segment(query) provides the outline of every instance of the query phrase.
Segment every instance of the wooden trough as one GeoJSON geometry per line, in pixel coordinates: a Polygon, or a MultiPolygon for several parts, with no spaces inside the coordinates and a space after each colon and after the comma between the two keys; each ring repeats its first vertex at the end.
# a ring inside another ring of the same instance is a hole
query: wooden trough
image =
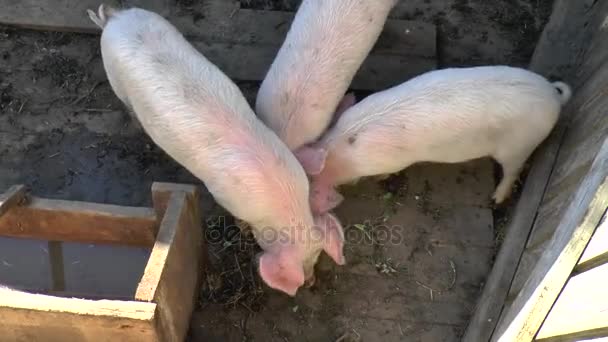
{"type": "Polygon", "coordinates": [[[0,236],[103,244],[118,244],[151,248],[151,253],[134,296],[123,300],[101,300],[70,298],[71,294],[55,288],[42,290],[45,294],[38,294],[0,287],[0,312],[1,322],[0,341],[182,341],[186,335],[198,290],[199,277],[203,266],[203,242],[199,209],[199,194],[194,186],[163,183],[153,183],[152,190],[154,208],[123,207],[111,205],[47,199],[27,196],[22,185],[14,186],[0,196],[0,236]]]}
{"type": "Polygon", "coordinates": [[[552,135],[537,151],[521,196],[507,230],[507,234],[464,337],[464,341],[578,341],[608,336],[608,226],[605,222],[608,205],[608,36],[608,0],[584,1],[556,0],[551,18],[542,35],[532,60],[531,69],[544,75],[560,77],[570,84],[575,92],[552,135]]]}

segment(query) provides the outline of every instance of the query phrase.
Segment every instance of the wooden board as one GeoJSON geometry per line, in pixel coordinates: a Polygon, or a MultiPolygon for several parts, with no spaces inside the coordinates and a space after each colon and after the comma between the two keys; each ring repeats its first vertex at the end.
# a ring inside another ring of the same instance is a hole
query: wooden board
{"type": "Polygon", "coordinates": [[[575,270],[576,274],[587,271],[595,267],[608,263],[608,221],[606,221],[606,216],[604,216],[603,220],[600,224],[580,259],[575,270]]]}
{"type": "Polygon", "coordinates": [[[608,263],[587,272],[575,276],[570,279],[551,310],[536,337],[538,341],[560,340],[579,341],[583,339],[602,337],[608,337],[608,292],[606,288],[608,281],[608,263]]]}
{"type": "Polygon", "coordinates": [[[5,213],[11,208],[17,205],[25,199],[25,186],[21,185],[15,185],[8,189],[4,194],[0,194],[0,217],[5,213]]]}
{"type": "Polygon", "coordinates": [[[532,231],[528,239],[526,251],[523,255],[509,293],[509,298],[515,298],[526,280],[531,273],[540,253],[545,250],[559,223],[565,210],[588,171],[608,132],[608,123],[605,119],[608,102],[604,93],[607,85],[608,67],[587,81],[576,93],[568,107],[565,114],[572,117],[567,133],[562,143],[557,161],[551,174],[551,178],[541,205],[538,210],[532,231]]]}
{"type": "Polygon", "coordinates": [[[149,208],[129,207],[101,204],[47,199],[32,197],[27,205],[15,207],[0,218],[0,236],[23,238],[29,238],[90,243],[114,243],[126,245],[150,247],[154,244],[157,227],[155,211],[149,208]]]}
{"type": "Polygon", "coordinates": [[[202,271],[202,234],[200,214],[198,209],[199,197],[195,187],[191,187],[190,192],[178,191],[171,191],[169,199],[164,204],[167,192],[170,187],[156,182],[153,188],[153,198],[157,208],[166,208],[157,238],[141,281],[136,291],[135,298],[137,300],[157,303],[160,320],[160,325],[166,341],[182,341],[188,328],[190,316],[194,308],[195,298],[197,294],[199,276],[202,271]]]}
{"type": "MultiPolygon", "coordinates": [[[[202,20],[194,20],[189,14],[179,13],[173,9],[164,12],[170,13],[167,19],[188,36],[190,41],[212,62],[225,72],[230,78],[248,81],[262,81],[284,39],[294,14],[288,12],[239,9],[226,13],[227,7],[219,9],[212,7],[202,20]]],[[[436,26],[425,23],[391,19],[387,21],[385,28],[371,54],[366,60],[352,82],[352,88],[359,90],[380,90],[399,84],[414,76],[436,68],[436,26]]],[[[0,8],[8,9],[0,13],[0,23],[25,27],[91,33],[100,31],[86,16],[86,8],[97,8],[99,1],[61,0],[50,10],[46,0],[30,0],[21,2],[12,0],[0,0],[0,8]]],[[[149,5],[142,2],[143,7],[155,10],[164,6],[157,1],[149,5]]]]}
{"type": "Polygon", "coordinates": [[[534,337],[563,287],[595,230],[608,205],[608,140],[603,145],[594,162],[589,173],[576,193],[557,228],[554,236],[541,256],[522,289],[506,312],[502,315],[492,341],[521,341],[530,340],[534,337]]]}
{"type": "Polygon", "coordinates": [[[588,8],[589,2],[583,1],[555,0],[553,6],[553,10],[549,21],[546,25],[540,38],[532,58],[531,64],[533,70],[545,76],[561,78],[573,83],[576,79],[576,71],[577,61],[583,57],[580,52],[585,48],[589,40],[589,35],[592,34],[597,26],[588,25],[590,16],[594,12],[588,8]]]}
{"type": "Polygon", "coordinates": [[[0,288],[0,314],[3,326],[0,341],[4,342],[15,341],[45,341],[52,342],[75,341],[97,341],[101,342],[122,341],[134,342],[143,341],[158,341],[155,330],[155,313],[157,305],[153,303],[135,302],[131,301],[125,302],[110,300],[101,300],[97,301],[71,298],[63,298],[44,295],[26,293],[5,288],[0,288]]]}
{"type": "MultiPolygon", "coordinates": [[[[522,193],[506,229],[507,233],[495,261],[494,266],[487,280],[462,340],[468,342],[487,341],[491,338],[507,300],[512,283],[519,270],[520,260],[524,254],[529,235],[535,223],[537,212],[541,205],[568,125],[568,120],[573,114],[574,110],[564,109],[560,120],[550,135],[539,147],[532,157],[532,166],[525,182],[522,193]]],[[[582,2],[574,2],[566,0],[556,0],[550,18],[541,35],[530,64],[530,69],[542,75],[558,76],[570,84],[572,61],[577,59],[578,39],[564,39],[564,37],[578,37],[584,24],[583,19],[586,8],[582,2]]]]}
{"type": "MultiPolygon", "coordinates": [[[[195,38],[203,38],[209,42],[216,42],[263,46],[281,46],[290,27],[295,14],[291,12],[238,9],[232,13],[224,16],[207,17],[203,20],[194,21],[190,16],[171,15],[168,19],[187,36],[195,38]]],[[[436,54],[435,26],[421,21],[413,21],[389,19],[374,48],[371,54],[388,54],[400,56],[417,56],[434,58],[436,54]]]]}

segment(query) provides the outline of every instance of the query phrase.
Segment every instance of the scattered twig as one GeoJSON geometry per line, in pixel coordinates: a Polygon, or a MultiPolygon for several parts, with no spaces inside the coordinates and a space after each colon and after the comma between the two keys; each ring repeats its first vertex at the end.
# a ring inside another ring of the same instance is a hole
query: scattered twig
{"type": "Polygon", "coordinates": [[[28,101],[28,99],[26,99],[26,100],[22,102],[18,111],[17,114],[21,114],[22,110],[23,110],[24,106],[28,101]]]}
{"type": "Polygon", "coordinates": [[[115,111],[113,109],[99,108],[82,108],[84,109],[79,109],[76,111],[93,112],[111,112],[115,111]]]}
{"type": "Polygon", "coordinates": [[[245,280],[245,278],[242,271],[240,266],[239,261],[236,254],[234,254],[234,258],[239,272],[241,276],[243,281],[245,280]]]}
{"type": "Polygon", "coordinates": [[[456,282],[456,274],[457,276],[455,264],[450,258],[449,262],[452,270],[453,277],[452,278],[451,284],[448,286],[447,290],[451,290],[454,286],[456,282]]]}
{"type": "Polygon", "coordinates": [[[67,105],[71,106],[74,105],[78,103],[89,96],[102,82],[96,82],[86,93],[76,99],[67,105]]]}

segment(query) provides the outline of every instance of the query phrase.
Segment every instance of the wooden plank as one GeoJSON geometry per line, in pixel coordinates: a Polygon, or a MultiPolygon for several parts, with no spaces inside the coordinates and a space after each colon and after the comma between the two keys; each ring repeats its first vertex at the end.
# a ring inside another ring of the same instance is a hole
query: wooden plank
{"type": "MultiPolygon", "coordinates": [[[[237,45],[222,43],[208,43],[194,40],[193,45],[230,77],[234,79],[252,81],[259,81],[264,78],[278,51],[279,47],[263,47],[248,45],[237,45]],[[248,63],[243,63],[244,59],[248,63]]],[[[351,88],[359,90],[381,90],[402,83],[412,77],[436,68],[436,60],[424,57],[399,57],[388,55],[370,55],[364,62],[351,84],[351,88]]]]}
{"type": "MultiPolygon", "coordinates": [[[[533,155],[531,168],[507,229],[507,233],[495,261],[494,266],[487,280],[474,313],[464,334],[463,341],[488,341],[494,332],[516,273],[519,273],[518,266],[525,249],[528,237],[535,223],[536,215],[545,194],[569,120],[575,111],[566,109],[552,133],[533,155]]],[[[582,40],[578,38],[582,32],[587,8],[583,2],[564,0],[555,0],[553,7],[553,12],[539,40],[530,64],[530,69],[543,75],[562,78],[568,83],[572,78],[573,61],[577,59],[578,49],[583,45],[582,40]]]]}
{"type": "MultiPolygon", "coordinates": [[[[584,17],[586,28],[581,31],[588,33],[579,42],[574,44],[585,46],[584,53],[581,57],[582,63],[578,63],[576,73],[579,84],[586,83],[588,79],[600,70],[605,68],[608,58],[608,33],[605,29],[605,17],[608,12],[608,2],[604,1],[593,1],[587,9],[587,13],[584,17]]],[[[569,23],[572,19],[572,13],[567,14],[570,18],[569,23]]]]}
{"type": "Polygon", "coordinates": [[[608,263],[608,222],[605,215],[603,219],[586,248],[575,269],[575,272],[579,273],[584,272],[598,266],[608,263]]]}
{"type": "Polygon", "coordinates": [[[540,341],[548,341],[557,339],[575,341],[583,339],[608,336],[608,291],[605,290],[608,283],[608,264],[570,278],[562,292],[552,308],[536,337],[540,341]]]}
{"type": "Polygon", "coordinates": [[[170,199],[172,193],[176,191],[181,191],[191,195],[195,195],[198,196],[198,191],[196,186],[192,185],[172,183],[158,182],[154,182],[151,187],[153,203],[154,208],[160,225],[160,220],[164,219],[165,212],[170,199]]]}
{"type": "Polygon", "coordinates": [[[574,80],[574,74],[578,60],[583,56],[579,52],[585,48],[588,40],[587,36],[591,30],[588,28],[588,21],[591,14],[588,1],[555,0],[553,6],[553,10],[549,21],[546,25],[537,44],[535,51],[532,57],[531,64],[533,70],[543,75],[562,78],[568,80],[574,80]]]}
{"type": "MultiPolygon", "coordinates": [[[[239,9],[231,15],[208,18],[204,20],[194,21],[189,17],[172,16],[168,19],[181,31],[187,36],[202,38],[209,42],[218,42],[250,45],[250,44],[279,47],[281,46],[292,23],[295,13],[281,11],[271,11],[244,9],[239,9]]],[[[406,56],[436,57],[436,30],[434,25],[418,21],[388,19],[385,24],[384,29],[372,51],[372,54],[386,54],[406,56]]]]}
{"type": "Polygon", "coordinates": [[[565,123],[561,122],[556,127],[544,143],[540,145],[532,158],[533,163],[524,185],[522,193],[506,230],[507,233],[482,292],[478,300],[476,309],[466,329],[463,340],[473,342],[489,340],[497,323],[523,253],[539,207],[546,189],[553,167],[557,158],[560,143],[565,133],[566,127],[565,123]]]}
{"type": "MultiPolygon", "coordinates": [[[[243,44],[268,45],[278,47],[282,44],[295,14],[291,12],[237,9],[226,14],[226,10],[234,5],[218,5],[217,1],[205,7],[205,20],[195,20],[186,13],[169,13],[167,0],[127,1],[127,7],[132,6],[141,7],[167,16],[169,21],[187,36],[201,38],[211,42],[243,44]]],[[[51,6],[47,0],[0,0],[0,8],[4,9],[0,15],[0,23],[32,28],[41,28],[49,30],[66,30],[80,32],[94,32],[98,30],[85,13],[87,9],[97,10],[100,2],[96,0],[54,0],[51,6]]],[[[435,26],[424,22],[389,19],[374,49],[375,53],[413,56],[436,57],[436,33],[435,26]]],[[[116,1],[109,1],[108,5],[116,5],[116,1]]]]}
{"type": "Polygon", "coordinates": [[[0,341],[98,341],[102,342],[119,341],[158,341],[155,330],[155,321],[156,303],[126,302],[111,300],[102,300],[96,301],[90,300],[56,297],[44,295],[27,293],[6,288],[0,288],[0,315],[2,319],[2,333],[0,337],[0,341]]]}
{"type": "MultiPolygon", "coordinates": [[[[294,14],[287,12],[240,9],[229,15],[207,15],[205,20],[194,21],[190,16],[174,13],[167,18],[187,35],[196,47],[211,61],[233,79],[249,81],[262,81],[284,39],[294,14]]],[[[420,22],[397,20],[389,20],[373,51],[363,64],[353,81],[352,88],[358,90],[381,90],[401,83],[412,77],[436,68],[436,26],[420,22]]],[[[99,1],[87,1],[63,0],[52,10],[46,10],[46,0],[28,0],[23,3],[13,0],[0,0],[0,8],[9,8],[0,14],[0,23],[35,28],[43,28],[49,30],[65,30],[88,33],[99,32],[86,15],[66,15],[66,13],[85,13],[87,8],[97,8],[99,1]]]]}
{"type": "Polygon", "coordinates": [[[63,246],[62,242],[58,241],[48,241],[48,254],[49,264],[51,279],[51,289],[54,291],[65,291],[65,274],[63,252],[63,246]]]}
{"type": "Polygon", "coordinates": [[[0,194],[0,217],[5,213],[11,208],[19,204],[25,200],[25,190],[26,190],[24,185],[14,185],[8,189],[4,194],[0,194]]]}
{"type": "MultiPolygon", "coordinates": [[[[199,276],[202,270],[202,225],[198,207],[198,192],[194,192],[173,191],[168,202],[158,235],[143,276],[136,292],[135,299],[142,301],[152,301],[158,304],[161,329],[165,335],[164,339],[168,341],[182,341],[186,334],[197,294],[199,276]]],[[[154,197],[158,200],[162,196],[157,193],[154,197]]],[[[155,186],[159,189],[163,186],[155,186]]]]}
{"type": "MultiPolygon", "coordinates": [[[[10,25],[26,28],[61,31],[91,33],[98,32],[99,28],[90,20],[87,14],[87,8],[96,11],[102,1],[96,0],[54,0],[50,1],[38,0],[0,0],[0,23],[10,25]]],[[[162,14],[168,14],[168,0],[110,0],[102,2],[117,7],[118,2],[124,2],[126,6],[139,6],[156,12],[162,14]]]]}
{"type": "Polygon", "coordinates": [[[141,246],[150,247],[154,244],[157,227],[155,211],[151,208],[129,207],[112,205],[48,199],[33,197],[28,205],[13,208],[0,218],[0,236],[23,238],[43,239],[55,241],[69,241],[91,243],[115,243],[125,245],[141,246]]]}
{"type": "Polygon", "coordinates": [[[595,160],[590,171],[565,212],[562,220],[556,230],[554,237],[545,250],[522,289],[511,306],[501,317],[496,332],[492,337],[492,341],[529,341],[534,337],[568,278],[595,230],[608,205],[608,139],[602,147],[595,160]]]}

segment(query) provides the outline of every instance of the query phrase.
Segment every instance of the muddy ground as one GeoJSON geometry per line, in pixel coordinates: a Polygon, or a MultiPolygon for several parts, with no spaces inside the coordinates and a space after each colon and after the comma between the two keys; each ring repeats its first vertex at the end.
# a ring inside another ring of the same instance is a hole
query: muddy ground
{"type": "MultiPolygon", "coordinates": [[[[347,229],[346,267],[338,268],[324,256],[318,268],[318,283],[292,299],[266,288],[255,273],[254,256],[257,250],[249,235],[237,234],[232,220],[205,191],[202,203],[209,242],[209,264],[189,337],[193,341],[399,341],[455,341],[462,332],[491,266],[497,240],[503,235],[494,225],[489,199],[495,183],[495,167],[488,159],[457,165],[417,165],[380,183],[372,180],[344,189],[348,200],[336,211],[347,229]]],[[[137,206],[150,204],[150,187],[153,181],[188,183],[204,186],[151,142],[130,120],[119,100],[114,96],[104,74],[96,36],[1,28],[0,33],[0,191],[17,182],[28,185],[34,194],[47,197],[137,206]]],[[[491,64],[526,65],[551,4],[546,0],[450,0],[409,0],[407,6],[397,5],[393,17],[437,23],[439,31],[440,66],[491,64]]],[[[132,294],[146,258],[146,250],[127,250],[111,253],[90,253],[91,246],[66,246],[66,275],[74,291],[82,291],[75,280],[83,281],[90,291],[113,296],[132,294]],[[120,256],[130,256],[129,264],[118,262],[120,256]]],[[[46,287],[49,275],[45,265],[45,242],[32,242],[31,250],[39,250],[34,259],[24,259],[17,253],[23,246],[12,240],[0,240],[0,281],[15,277],[14,269],[30,269],[46,287]]],[[[242,0],[243,7],[276,10],[295,10],[296,0],[242,0]]],[[[238,82],[249,101],[253,101],[258,84],[238,82]]],[[[504,220],[504,208],[498,212],[501,226],[504,220]]]]}

